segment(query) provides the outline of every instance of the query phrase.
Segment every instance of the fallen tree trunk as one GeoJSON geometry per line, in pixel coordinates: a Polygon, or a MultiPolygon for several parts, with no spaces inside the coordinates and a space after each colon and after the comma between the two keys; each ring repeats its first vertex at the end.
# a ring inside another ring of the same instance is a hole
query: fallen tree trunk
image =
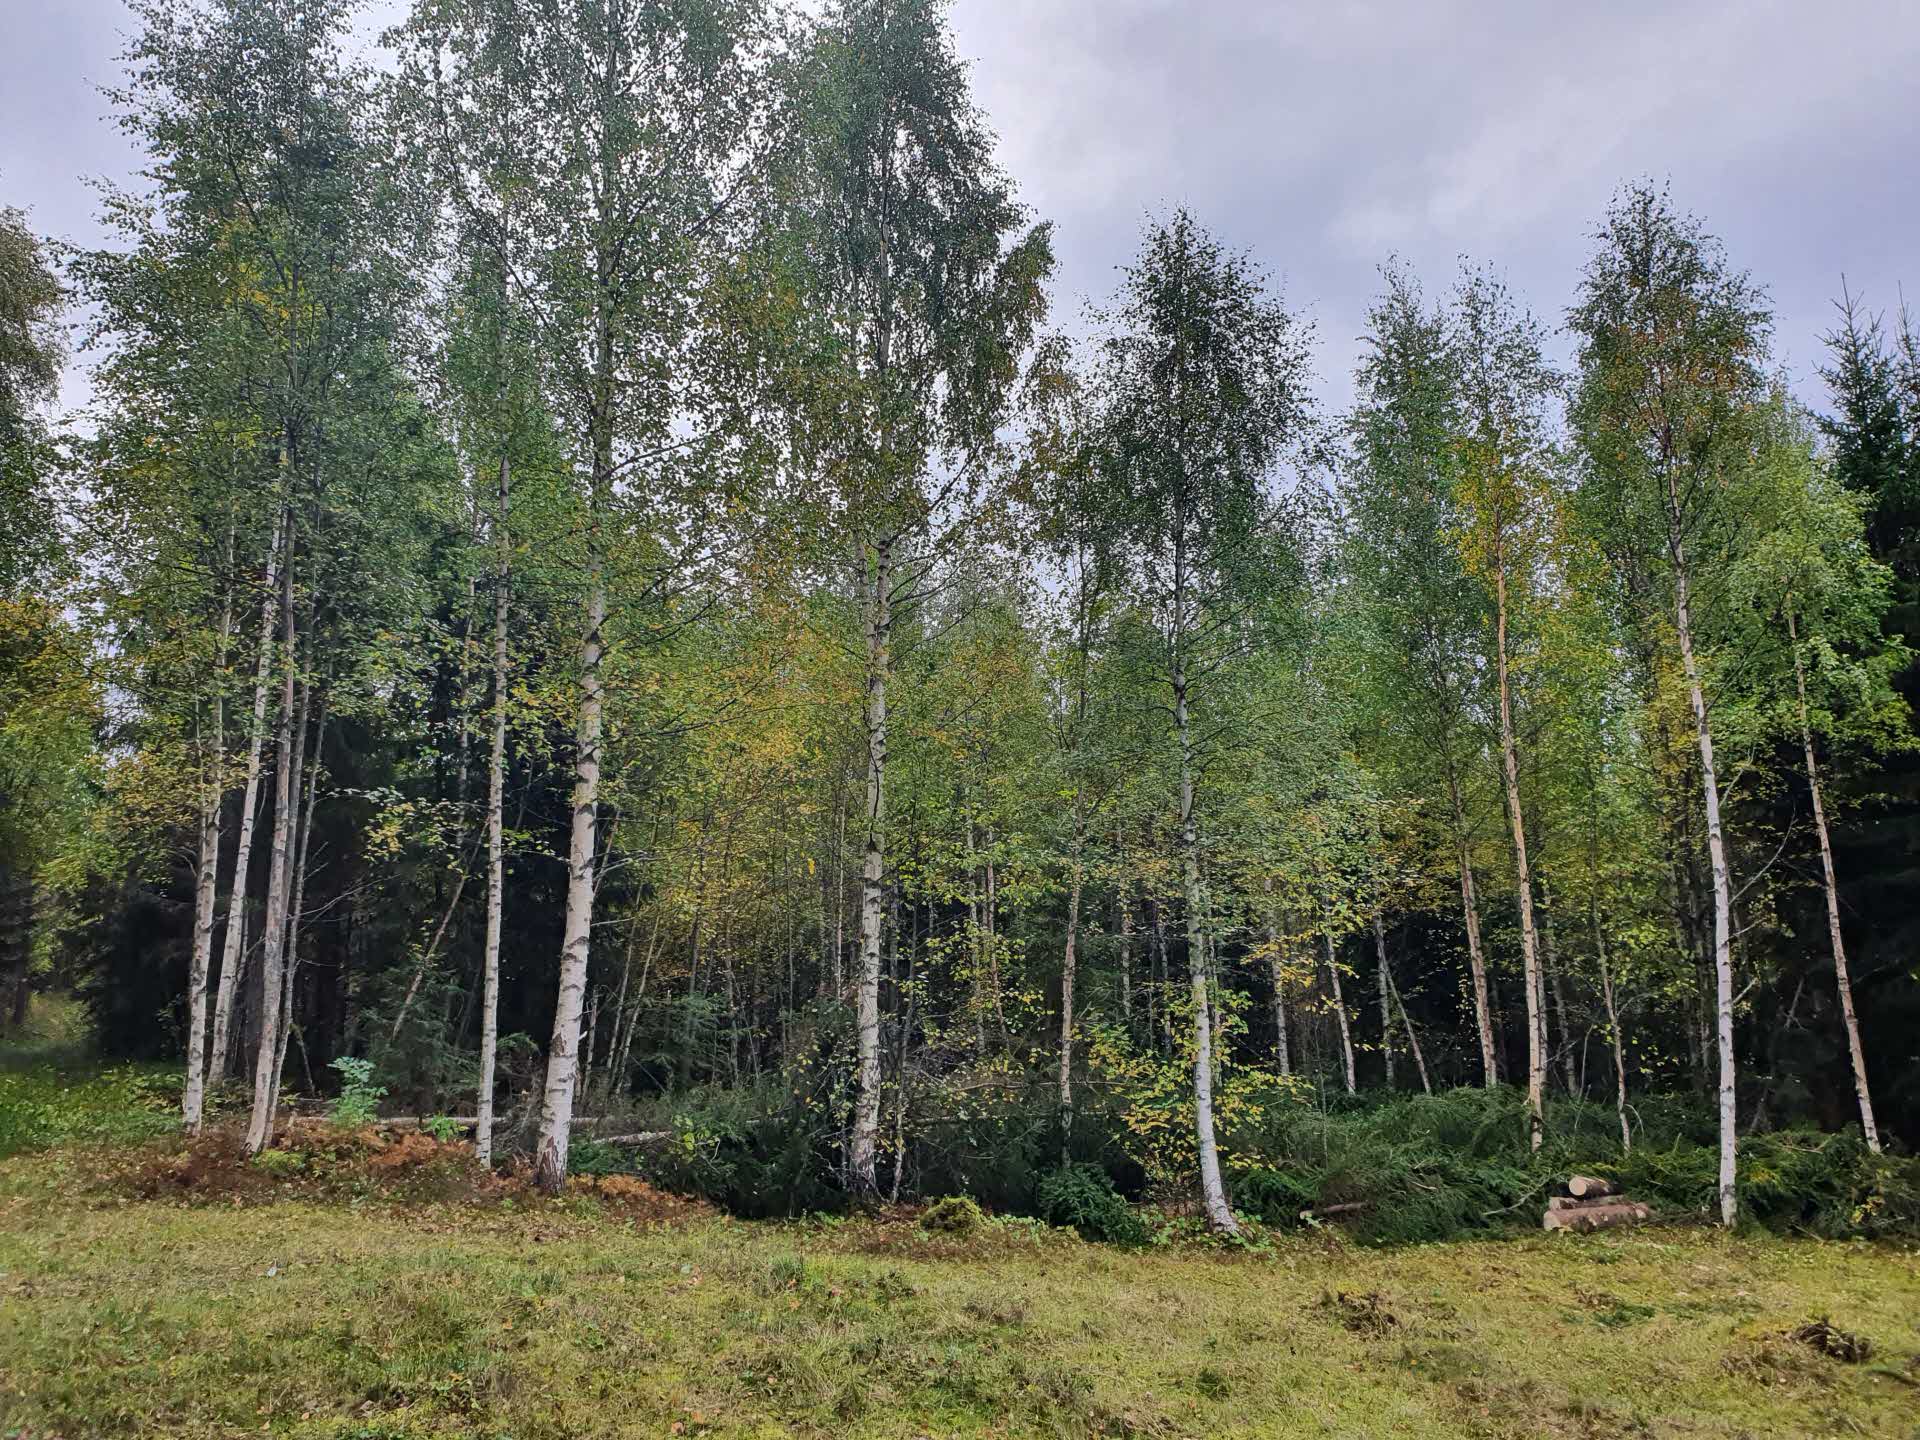
{"type": "Polygon", "coordinates": [[[1370,1208],[1372,1202],[1368,1200],[1359,1200],[1303,1209],[1298,1213],[1303,1220],[1308,1218],[1354,1213],[1370,1208]]]}
{"type": "Polygon", "coordinates": [[[1618,1194],[1617,1189],[1613,1182],[1600,1178],[1578,1175],[1569,1177],[1566,1187],[1568,1194],[1576,1198],[1588,1199],[1618,1194]]]}
{"type": "Polygon", "coordinates": [[[1561,1230],[1587,1232],[1623,1224],[1644,1223],[1652,1217],[1648,1206],[1635,1202],[1619,1201],[1554,1208],[1551,1204],[1543,1216],[1543,1229],[1550,1231],[1561,1230]]]}

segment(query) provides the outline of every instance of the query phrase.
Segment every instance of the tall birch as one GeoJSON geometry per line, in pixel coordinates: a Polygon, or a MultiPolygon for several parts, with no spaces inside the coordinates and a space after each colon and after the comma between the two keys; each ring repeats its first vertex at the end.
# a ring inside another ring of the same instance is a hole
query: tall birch
{"type": "Polygon", "coordinates": [[[1211,709],[1211,683],[1245,656],[1297,570],[1289,515],[1271,492],[1278,464],[1310,435],[1311,411],[1304,384],[1309,334],[1268,291],[1266,279],[1246,257],[1229,252],[1183,210],[1150,224],[1105,326],[1106,503],[1129,588],[1153,624],[1151,660],[1177,777],[1179,859],[1191,998],[1194,1120],[1203,1211],[1215,1231],[1237,1233],[1222,1179],[1213,1114],[1215,1056],[1208,967],[1211,909],[1203,881],[1201,810],[1206,765],[1216,750],[1223,718],[1211,709]]]}
{"type": "Polygon", "coordinates": [[[557,0],[532,27],[512,0],[421,0],[399,40],[405,121],[427,149],[466,235],[490,254],[539,341],[552,408],[571,434],[577,483],[578,637],[573,651],[572,774],[562,935],[535,1159],[537,1183],[555,1191],[566,1178],[596,896],[606,844],[599,816],[608,755],[604,667],[623,604],[652,592],[707,541],[704,513],[714,500],[698,463],[724,441],[701,345],[703,304],[714,273],[744,234],[746,197],[765,167],[767,18],[754,0],[557,0]],[[626,572],[633,549],[661,557],[651,571],[626,572]]]}
{"type": "Polygon", "coordinates": [[[1664,193],[1644,185],[1621,192],[1607,216],[1569,323],[1579,342],[1579,382],[1572,413],[1582,455],[1582,506],[1619,572],[1657,575],[1660,592],[1627,596],[1643,625],[1668,624],[1693,725],[1701,818],[1709,864],[1712,908],[1711,955],[1719,1128],[1719,1212],[1727,1227],[1736,1220],[1737,1106],[1731,878],[1710,689],[1715,677],[1701,649],[1701,579],[1750,541],[1748,495],[1754,475],[1756,426],[1765,397],[1766,338],[1771,324],[1762,294],[1743,273],[1733,270],[1698,221],[1677,213],[1664,193]]]}
{"type": "Polygon", "coordinates": [[[780,221],[803,251],[800,284],[818,360],[789,406],[800,482],[810,493],[828,575],[849,578],[862,637],[859,727],[863,750],[854,1099],[847,1153],[847,1184],[858,1196],[876,1195],[881,1090],[880,981],[889,866],[888,775],[896,626],[973,534],[1004,477],[999,431],[1043,309],[1051,258],[1046,227],[1032,227],[993,157],[993,137],[969,99],[965,75],[937,0],[845,0],[829,6],[809,38],[793,108],[798,142],[782,188],[793,200],[780,221]]]}

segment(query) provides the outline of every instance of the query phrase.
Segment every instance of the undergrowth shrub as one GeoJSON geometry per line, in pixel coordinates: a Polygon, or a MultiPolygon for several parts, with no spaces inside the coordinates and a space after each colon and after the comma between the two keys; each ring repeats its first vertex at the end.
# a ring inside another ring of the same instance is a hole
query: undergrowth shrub
{"type": "Polygon", "coordinates": [[[569,1167],[584,1173],[638,1172],[663,1189],[704,1199],[745,1218],[767,1218],[838,1209],[846,1200],[837,1178],[837,1125],[808,1089],[774,1077],[734,1088],[710,1087],[652,1099],[623,1122],[637,1131],[665,1132],[665,1139],[634,1150],[577,1142],[569,1167]]]}
{"type": "Polygon", "coordinates": [[[1038,1184],[1036,1198],[1041,1217],[1054,1225],[1074,1227],[1084,1238],[1124,1245],[1145,1244],[1149,1230],[1120,1194],[1105,1171],[1089,1164],[1068,1164],[1048,1173],[1038,1184]]]}
{"type": "Polygon", "coordinates": [[[329,1118],[337,1126],[348,1128],[369,1124],[376,1118],[378,1104],[388,1093],[386,1087],[372,1084],[373,1062],[362,1058],[342,1057],[333,1061],[331,1067],[341,1076],[341,1090],[329,1108],[329,1118]]]}
{"type": "Polygon", "coordinates": [[[77,1141],[134,1143],[174,1132],[178,1128],[179,1076],[144,1065],[126,1065],[95,1072],[49,1068],[0,1069],[0,1157],[77,1141]]]}
{"type": "MultiPolygon", "coordinates": [[[[1856,1134],[1785,1131],[1742,1138],[1737,1165],[1743,1215],[1769,1229],[1799,1231],[1831,1238],[1858,1236],[1881,1238],[1920,1234],[1920,1159],[1873,1154],[1856,1134]]],[[[1638,1146],[1628,1155],[1592,1169],[1619,1181],[1635,1196],[1670,1210],[1714,1214],[1718,1205],[1718,1149],[1704,1145],[1677,1145],[1661,1150],[1638,1146]]]]}
{"type": "Polygon", "coordinates": [[[931,1232],[956,1236],[972,1235],[985,1225],[986,1217],[978,1203],[970,1197],[961,1195],[943,1197],[929,1206],[920,1218],[920,1227],[931,1232]]]}

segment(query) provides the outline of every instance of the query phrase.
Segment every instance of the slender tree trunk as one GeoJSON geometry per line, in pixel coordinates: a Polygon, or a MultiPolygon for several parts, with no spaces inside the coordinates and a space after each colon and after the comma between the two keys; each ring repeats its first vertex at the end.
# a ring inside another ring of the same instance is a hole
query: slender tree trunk
{"type": "Polygon", "coordinates": [[[421,988],[457,911],[471,869],[472,853],[471,849],[460,860],[460,867],[455,879],[455,884],[427,945],[423,951],[388,1031],[387,1042],[389,1047],[397,1043],[421,988]]]}
{"type": "Polygon", "coordinates": [[[1676,482],[1669,471],[1669,545],[1674,565],[1676,632],[1697,736],[1714,904],[1714,965],[1718,1055],[1719,1167],[1719,1199],[1722,1224],[1730,1228],[1738,1217],[1737,1184],[1736,1063],[1733,1045],[1733,989],[1731,939],[1731,888],[1722,824],[1711,726],[1693,645],[1688,566],[1684,548],[1676,482]]]}
{"type": "Polygon", "coordinates": [[[495,585],[492,665],[491,736],[488,769],[488,886],[482,970],[482,1004],[475,1154],[478,1165],[491,1166],[494,1139],[500,963],[504,897],[504,801],[511,560],[511,533],[508,523],[511,476],[510,458],[504,446],[499,461],[495,522],[495,585]]]}
{"type": "MultiPolygon", "coordinates": [[[[615,1066],[626,1024],[632,977],[632,963],[638,927],[629,926],[628,940],[623,957],[620,982],[609,1028],[602,1077],[602,1091],[610,1100],[613,1095],[618,1073],[615,1066]]],[[[750,1014],[749,1025],[753,1018],[750,1014]]]]}
{"type": "Polygon", "coordinates": [[[1205,912],[1200,869],[1195,796],[1195,759],[1188,714],[1187,683],[1183,659],[1176,653],[1173,680],[1180,773],[1180,831],[1184,896],[1189,946],[1191,992],[1195,1031],[1194,1081],[1196,1134],[1203,1204],[1210,1227],[1219,1233],[1238,1234],[1238,1228],[1227,1202],[1219,1160],[1213,1112],[1213,1041],[1205,940],[1205,912]]]}
{"type": "Polygon", "coordinates": [[[1383,919],[1377,908],[1372,919],[1379,970],[1378,981],[1380,1015],[1382,1030],[1382,1046],[1386,1087],[1390,1092],[1395,1086],[1395,1062],[1391,1016],[1391,974],[1383,919]]]}
{"type": "Polygon", "coordinates": [[[1082,895],[1084,869],[1081,854],[1082,840],[1079,823],[1076,819],[1068,915],[1063,958],[1060,1045],[1058,1081],[1061,1116],[1061,1155],[1063,1164],[1071,1160],[1070,1148],[1073,1120],[1072,1070],[1073,1054],[1074,1000],[1077,957],[1077,943],[1082,895]]]}
{"type": "Polygon", "coordinates": [[[1628,1115],[1628,1098],[1625,1072],[1624,1049],[1609,958],[1596,900],[1590,906],[1590,918],[1602,983],[1603,1000],[1606,1010],[1611,1048],[1616,1075],[1616,1106],[1624,1153],[1631,1150],[1632,1138],[1628,1115]]]}
{"type": "Polygon", "coordinates": [[[1432,1095],[1432,1088],[1422,1049],[1413,1023],[1389,968],[1385,973],[1394,1004],[1399,1012],[1412,1055],[1424,1094],[1432,1095]]]}
{"type": "Polygon", "coordinates": [[[1344,1086],[1349,1095],[1357,1093],[1357,1078],[1349,1015],[1344,1004],[1342,984],[1330,928],[1322,928],[1322,937],[1331,992],[1342,1048],[1344,1086]]]}
{"type": "Polygon", "coordinates": [[[901,1194],[907,1158],[905,1132],[910,1093],[908,1081],[910,1044],[916,1019],[918,987],[915,981],[919,936],[917,919],[913,934],[906,948],[906,998],[897,1047],[896,1078],[897,1092],[894,1129],[895,1163],[889,1197],[890,1203],[897,1204],[901,1194]]]}
{"type": "Polygon", "coordinates": [[[274,1127],[274,1065],[278,1055],[278,1029],[294,815],[299,798],[294,770],[295,689],[297,680],[296,622],[293,591],[294,554],[290,536],[283,574],[283,679],[276,745],[274,814],[266,908],[262,927],[261,1022],[256,1051],[253,1102],[246,1143],[249,1154],[256,1154],[270,1144],[274,1127]]]}
{"type": "Polygon", "coordinates": [[[552,1194],[565,1185],[578,1065],[582,1012],[590,959],[591,929],[595,899],[598,798],[602,762],[603,686],[601,671],[608,602],[607,562],[602,528],[613,487],[614,384],[612,319],[606,298],[612,287],[612,257],[603,252],[598,261],[599,307],[597,323],[585,633],[580,648],[568,877],[555,1016],[549,1047],[535,1160],[535,1183],[552,1194]]]}
{"type": "Polygon", "coordinates": [[[597,1048],[602,991],[594,989],[589,997],[585,1025],[585,1038],[581,1064],[581,1087],[590,1099],[593,1067],[597,1048]]]}
{"type": "Polygon", "coordinates": [[[1559,965],[1553,929],[1553,905],[1550,891],[1543,882],[1540,915],[1540,931],[1543,978],[1550,992],[1560,1029],[1560,1055],[1564,1081],[1570,1095],[1583,1094],[1581,1078],[1576,1070],[1575,1047],[1575,1024],[1568,1001],[1563,967],[1559,965]]]}
{"type": "Polygon", "coordinates": [[[587,631],[581,650],[576,732],[576,754],[566,900],[555,1020],[550,1042],[535,1163],[536,1183],[551,1193],[565,1185],[594,903],[598,797],[601,763],[602,711],[601,654],[607,602],[604,558],[596,539],[589,577],[587,631]]]}
{"type": "Polygon", "coordinates": [[[876,1171],[881,1079],[879,996],[885,865],[885,776],[887,757],[887,686],[891,670],[891,608],[893,576],[890,544],[884,542],[874,547],[866,608],[866,690],[864,711],[867,751],[857,1010],[857,1067],[854,1114],[849,1149],[849,1184],[855,1194],[869,1198],[879,1192],[876,1171]]]}
{"type": "Polygon", "coordinates": [[[1520,926],[1528,1027],[1528,1067],[1527,1096],[1530,1148],[1538,1150],[1544,1138],[1544,1093],[1547,1064],[1544,1041],[1543,992],[1524,817],[1519,788],[1517,749],[1512,718],[1510,674],[1508,656],[1508,606],[1505,563],[1496,561],[1496,653],[1503,776],[1516,870],[1516,896],[1520,926]]]}
{"type": "Polygon", "coordinates": [[[1838,993],[1847,1037],[1857,1099],[1866,1144],[1874,1154],[1882,1151],[1873,1109],[1863,1048],[1854,1003],[1842,931],[1835,866],[1824,808],[1822,788],[1811,732],[1803,661],[1798,644],[1797,623],[1790,605],[1787,614],[1794,659],[1799,722],[1823,869],[1823,884],[1838,993]]]}
{"type": "MultiPolygon", "coordinates": [[[[302,805],[296,842],[291,903],[288,910],[284,972],[270,1112],[277,1113],[289,1043],[293,1030],[294,999],[300,964],[299,943],[304,912],[312,826],[320,777],[320,753],[323,745],[326,721],[326,698],[323,690],[311,748],[300,742],[301,760],[296,769],[296,778],[305,773],[306,799],[302,805]]],[[[307,701],[303,697],[301,731],[305,734],[307,701]]],[[[310,628],[308,646],[311,656],[312,645],[310,628]]]]}
{"type": "Polygon", "coordinates": [[[1122,1028],[1130,1038],[1133,1034],[1132,958],[1133,944],[1133,918],[1129,895],[1123,887],[1118,903],[1120,1008],[1122,1028]]]}
{"type": "Polygon", "coordinates": [[[1289,1076],[1293,1073],[1285,992],[1285,977],[1277,926],[1271,922],[1268,927],[1269,967],[1275,1034],[1275,1059],[1280,1074],[1289,1076]]]}
{"type": "Polygon", "coordinates": [[[1456,834],[1456,852],[1468,949],[1476,1022],[1483,1068],[1483,1084],[1490,1089],[1499,1083],[1491,1005],[1464,808],[1457,781],[1449,772],[1449,779],[1456,834]]]}
{"type": "Polygon", "coordinates": [[[1158,897],[1148,896],[1152,919],[1154,981],[1149,987],[1148,1024],[1151,1041],[1157,1032],[1159,1044],[1165,1053],[1172,1053],[1172,1026],[1169,996],[1171,977],[1164,906],[1158,897]]]}
{"type": "Polygon", "coordinates": [[[279,591],[278,572],[288,521],[285,506],[276,521],[263,576],[263,589],[247,774],[242,797],[234,871],[228,899],[225,932],[215,1000],[211,1045],[207,1059],[207,1083],[218,1084],[225,1076],[229,1060],[231,1019],[243,953],[244,915],[258,805],[279,591]]]}
{"type": "Polygon", "coordinates": [[[627,1020],[616,1063],[616,1074],[623,1076],[628,1075],[632,1042],[643,1007],[650,979],[651,966],[656,955],[660,932],[659,917],[657,909],[650,930],[648,946],[644,956],[639,985],[627,1020]]]}
{"type": "MultiPolygon", "coordinates": [[[[203,763],[199,850],[196,871],[195,921],[188,990],[189,1012],[186,1065],[182,1106],[183,1127],[188,1135],[198,1136],[202,1129],[206,1080],[207,1013],[225,788],[225,690],[233,610],[233,579],[230,574],[219,621],[215,679],[211,703],[211,738],[203,763]]],[[[230,530],[226,556],[229,572],[234,562],[235,538],[230,530]]]]}

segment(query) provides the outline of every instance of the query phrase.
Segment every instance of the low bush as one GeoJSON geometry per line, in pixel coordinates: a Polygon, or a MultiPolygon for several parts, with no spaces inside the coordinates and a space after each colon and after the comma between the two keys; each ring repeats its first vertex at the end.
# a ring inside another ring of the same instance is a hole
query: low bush
{"type": "Polygon", "coordinates": [[[987,1218],[977,1202],[966,1196],[949,1196],[934,1202],[920,1217],[920,1227],[934,1233],[956,1236],[967,1236],[975,1233],[985,1225],[987,1218]]]}
{"type": "Polygon", "coordinates": [[[386,1087],[375,1085],[372,1081],[374,1066],[370,1060],[352,1057],[340,1057],[330,1065],[341,1076],[341,1090],[329,1108],[329,1117],[336,1125],[347,1128],[368,1124],[376,1117],[379,1102],[388,1094],[386,1087]]]}
{"type": "Polygon", "coordinates": [[[1038,1184],[1036,1197],[1041,1217],[1057,1226],[1071,1226],[1087,1239],[1129,1246],[1144,1244],[1148,1238],[1148,1228],[1120,1194],[1106,1172],[1092,1165],[1068,1164],[1048,1173],[1038,1184]]]}

